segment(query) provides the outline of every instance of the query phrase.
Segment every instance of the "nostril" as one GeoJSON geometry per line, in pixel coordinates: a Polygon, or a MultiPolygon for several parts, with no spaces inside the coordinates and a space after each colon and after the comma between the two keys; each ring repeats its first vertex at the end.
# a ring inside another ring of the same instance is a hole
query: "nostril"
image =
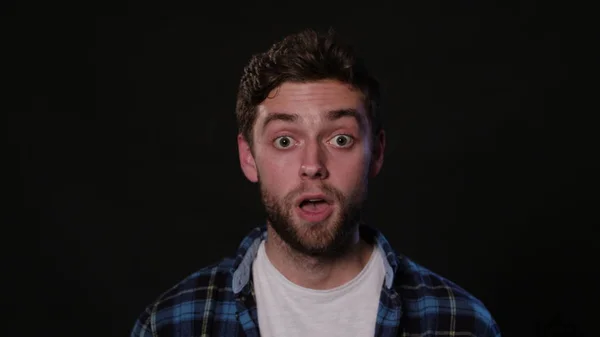
{"type": "Polygon", "coordinates": [[[320,165],[302,165],[301,169],[301,173],[303,176],[323,178],[326,176],[326,171],[324,167],[320,165]]]}

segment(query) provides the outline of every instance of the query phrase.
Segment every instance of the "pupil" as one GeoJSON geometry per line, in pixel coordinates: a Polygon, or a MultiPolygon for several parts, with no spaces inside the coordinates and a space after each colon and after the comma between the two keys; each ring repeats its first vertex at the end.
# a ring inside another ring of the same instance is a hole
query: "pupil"
{"type": "Polygon", "coordinates": [[[286,138],[282,138],[280,141],[280,144],[283,146],[287,146],[289,142],[290,141],[286,138]]]}
{"type": "Polygon", "coordinates": [[[337,140],[337,143],[340,145],[345,145],[345,139],[343,137],[339,137],[337,140]]]}

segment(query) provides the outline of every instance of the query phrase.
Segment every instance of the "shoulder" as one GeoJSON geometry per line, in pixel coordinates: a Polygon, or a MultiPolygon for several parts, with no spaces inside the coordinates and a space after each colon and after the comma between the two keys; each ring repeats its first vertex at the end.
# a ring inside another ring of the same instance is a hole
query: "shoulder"
{"type": "Polygon", "coordinates": [[[407,319],[422,326],[427,326],[428,330],[437,331],[459,332],[473,336],[490,336],[499,337],[500,333],[497,324],[489,311],[481,301],[470,293],[455,283],[447,279],[405,257],[399,256],[399,260],[401,267],[394,283],[394,287],[399,294],[404,313],[407,319]]]}
{"type": "MultiPolygon", "coordinates": [[[[212,311],[221,306],[235,308],[231,284],[230,270],[233,265],[233,260],[228,258],[194,272],[158,297],[155,301],[146,307],[135,323],[130,336],[134,337],[167,336],[176,335],[175,331],[180,331],[188,325],[203,321],[206,311],[212,311]]],[[[222,311],[222,315],[228,314],[222,311]]],[[[232,316],[236,313],[232,312],[232,316]]]]}

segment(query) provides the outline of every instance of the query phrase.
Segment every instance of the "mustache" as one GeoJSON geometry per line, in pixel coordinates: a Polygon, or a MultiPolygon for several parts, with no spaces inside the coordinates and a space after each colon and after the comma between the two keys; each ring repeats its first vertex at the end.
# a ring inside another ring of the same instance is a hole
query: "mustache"
{"type": "Polygon", "coordinates": [[[303,194],[308,193],[314,193],[316,192],[324,194],[327,197],[339,201],[344,201],[345,197],[343,193],[339,190],[332,186],[325,183],[322,184],[310,186],[307,184],[302,184],[297,188],[289,192],[285,198],[287,202],[292,202],[298,197],[303,194]]]}

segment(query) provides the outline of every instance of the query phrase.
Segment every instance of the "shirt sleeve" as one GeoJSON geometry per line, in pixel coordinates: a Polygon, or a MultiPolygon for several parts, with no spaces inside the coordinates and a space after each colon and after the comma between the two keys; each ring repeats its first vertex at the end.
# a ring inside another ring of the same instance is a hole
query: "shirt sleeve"
{"type": "Polygon", "coordinates": [[[152,311],[150,308],[146,308],[146,309],[138,318],[135,323],[131,332],[130,337],[157,337],[157,334],[153,334],[151,323],[152,315],[152,311]]]}

